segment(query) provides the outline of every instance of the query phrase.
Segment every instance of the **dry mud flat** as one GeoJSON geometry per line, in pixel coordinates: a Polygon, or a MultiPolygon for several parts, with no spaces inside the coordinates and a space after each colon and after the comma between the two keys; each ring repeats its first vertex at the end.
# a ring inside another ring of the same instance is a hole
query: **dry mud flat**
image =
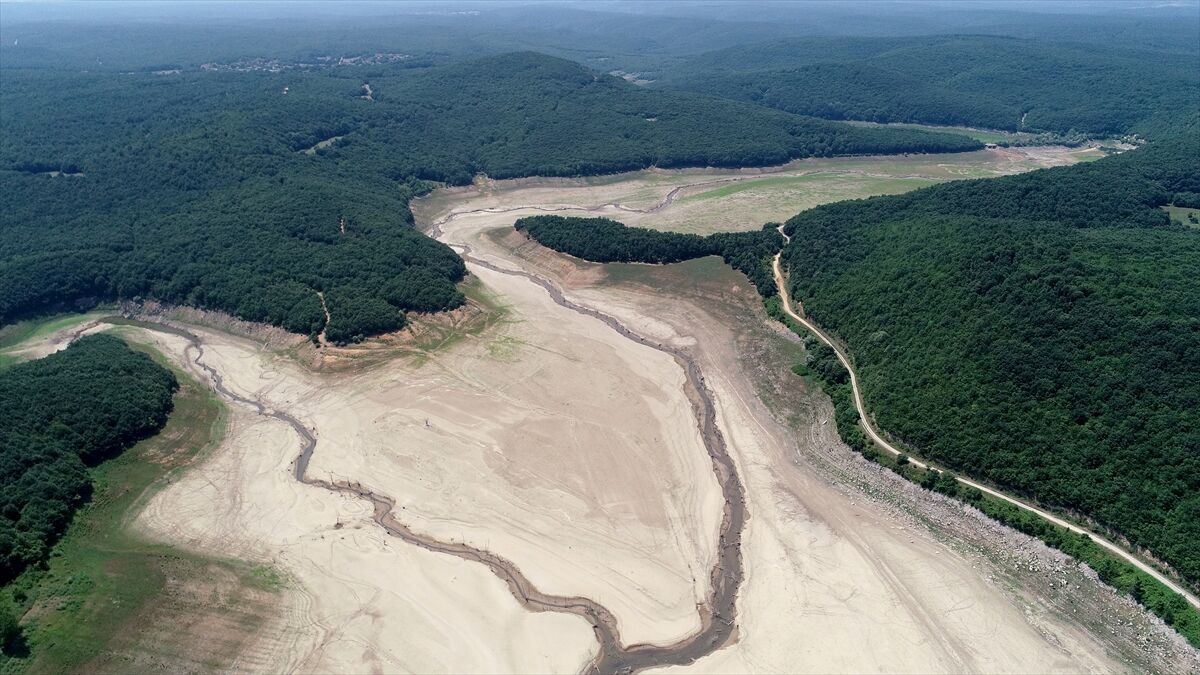
{"type": "Polygon", "coordinates": [[[582,179],[531,178],[491,183],[483,180],[474,187],[445,189],[413,202],[416,209],[427,214],[445,213],[448,208],[460,209],[459,195],[470,194],[470,208],[504,209],[524,205],[537,207],[540,212],[577,211],[586,204],[588,214],[614,218],[628,225],[700,233],[755,229],[770,221],[786,219],[800,210],[835,201],[902,192],[949,180],[1003,176],[1041,168],[1066,165],[1103,155],[1094,147],[1039,146],[1018,148],[1001,148],[958,154],[858,157],[797,160],[781,166],[732,170],[724,169],[652,170],[582,179]]]}
{"type": "MultiPolygon", "coordinates": [[[[650,172],[622,178],[553,186],[520,182],[441,192],[417,207],[425,223],[441,222],[439,238],[500,269],[530,271],[553,281],[571,301],[606,312],[641,335],[687,351],[701,366],[716,403],[717,422],[746,489],[749,518],[741,541],[745,576],[739,590],[734,640],[684,669],[701,671],[1002,672],[1185,670],[1198,664],[1163,629],[1042,549],[1021,538],[1009,540],[964,510],[896,481],[855,459],[833,434],[826,403],[789,380],[770,381],[790,364],[778,354],[755,363],[747,353],[787,350],[789,340],[771,331],[748,284],[721,266],[660,268],[611,268],[582,264],[529,243],[508,229],[518,215],[553,210],[632,213],[621,195],[640,195],[632,208],[666,217],[696,181],[755,175],[749,172],[650,172]],[[764,406],[765,381],[798,410],[764,406]]],[[[186,339],[161,331],[123,327],[131,338],[148,341],[203,378],[216,371],[229,391],[299,420],[318,440],[307,475],[355,484],[395,498],[395,518],[425,537],[470,545],[505,557],[542,592],[590,598],[613,613],[625,643],[671,644],[697,631],[717,550],[723,500],[685,391],[685,375],[671,356],[623,337],[601,322],[560,306],[530,280],[472,264],[468,267],[506,310],[502,322],[417,360],[398,359],[341,374],[313,372],[275,350],[219,331],[189,327],[204,346],[201,370],[186,339]]],[[[288,577],[288,611],[238,663],[243,670],[322,672],[574,672],[587,665],[598,648],[592,625],[571,614],[528,611],[486,566],[404,544],[375,525],[368,502],[296,481],[291,471],[303,439],[289,425],[234,404],[227,440],[210,459],[158,494],[137,521],[151,536],[212,553],[271,563],[288,577]]],[[[740,205],[723,197],[705,200],[715,218],[737,221],[740,205]]],[[[941,157],[965,171],[979,168],[962,158],[941,157]]],[[[812,162],[799,171],[828,170],[812,162]]]]}
{"type": "MultiPolygon", "coordinates": [[[[397,498],[397,519],[430,537],[467,543],[509,558],[544,592],[585,596],[603,604],[619,618],[623,634],[635,642],[671,643],[699,628],[696,604],[703,596],[720,514],[720,497],[682,390],[682,375],[671,360],[645,348],[631,350],[617,334],[579,325],[584,318],[540,300],[541,288],[504,275],[484,278],[522,317],[488,342],[465,342],[417,368],[398,363],[353,377],[317,377],[282,359],[266,358],[250,343],[216,333],[197,331],[205,347],[203,362],[221,374],[225,387],[303,420],[319,438],[308,475],[358,483],[397,498]]],[[[596,649],[591,625],[571,615],[526,612],[488,568],[390,541],[371,521],[367,504],[296,483],[289,470],[301,440],[284,424],[238,413],[224,451],[155,500],[142,518],[146,528],[170,540],[252,559],[270,558],[293,577],[309,605],[296,633],[312,644],[295,648],[310,655],[286,666],[319,671],[354,671],[373,666],[386,671],[575,671],[596,649]]],[[[183,359],[183,342],[154,334],[161,345],[183,359]]]]}

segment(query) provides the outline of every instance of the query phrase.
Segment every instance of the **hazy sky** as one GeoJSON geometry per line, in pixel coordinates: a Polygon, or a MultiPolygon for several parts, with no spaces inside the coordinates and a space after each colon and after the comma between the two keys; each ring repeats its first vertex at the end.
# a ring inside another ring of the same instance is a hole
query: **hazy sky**
{"type": "Polygon", "coordinates": [[[426,0],[364,1],[312,0],[308,1],[216,0],[127,1],[97,0],[0,0],[0,12],[4,21],[49,20],[95,20],[266,19],[284,17],[295,18],[334,15],[343,17],[359,15],[448,14],[467,11],[485,12],[515,7],[569,8],[609,12],[687,16],[744,21],[749,17],[761,19],[833,12],[887,14],[908,14],[933,10],[957,12],[1120,13],[1133,11],[1150,12],[1200,8],[1200,0],[927,0],[916,2],[901,0],[796,0],[723,2],[714,0],[542,0],[460,0],[440,2],[426,0]]]}

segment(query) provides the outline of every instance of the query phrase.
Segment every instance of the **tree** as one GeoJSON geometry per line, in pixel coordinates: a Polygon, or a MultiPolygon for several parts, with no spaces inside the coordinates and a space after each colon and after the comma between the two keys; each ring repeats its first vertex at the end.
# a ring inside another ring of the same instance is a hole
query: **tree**
{"type": "Polygon", "coordinates": [[[22,636],[22,631],[16,609],[7,598],[0,598],[0,653],[10,655],[19,650],[19,643],[22,636]]]}

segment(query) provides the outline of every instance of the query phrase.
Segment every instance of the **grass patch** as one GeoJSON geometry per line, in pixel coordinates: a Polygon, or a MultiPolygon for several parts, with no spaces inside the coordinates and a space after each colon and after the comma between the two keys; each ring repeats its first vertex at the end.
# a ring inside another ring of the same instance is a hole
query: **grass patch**
{"type": "Polygon", "coordinates": [[[517,358],[518,348],[529,343],[507,335],[502,335],[488,342],[486,346],[488,357],[493,360],[503,362],[517,362],[517,358]]]}
{"type": "Polygon", "coordinates": [[[271,567],[263,565],[256,565],[251,567],[247,576],[248,580],[252,582],[254,586],[273,593],[281,590],[286,587],[286,580],[277,570],[271,567]]]}
{"type": "MultiPolygon", "coordinates": [[[[934,178],[869,176],[852,173],[831,172],[794,176],[780,176],[739,181],[701,193],[686,197],[680,202],[693,202],[723,199],[746,191],[757,191],[769,196],[774,195],[789,197],[797,192],[796,188],[807,187],[813,188],[800,193],[816,198],[815,203],[903,192],[931,185],[939,181],[934,178]]],[[[992,175],[982,168],[977,171],[981,175],[992,175]]]]}
{"type": "Polygon", "coordinates": [[[654,286],[656,277],[661,276],[663,270],[670,270],[674,290],[681,290],[679,286],[687,287],[707,283],[716,278],[722,278],[732,274],[732,270],[726,265],[721,257],[713,255],[686,261],[664,265],[654,265],[623,263],[604,263],[605,276],[602,283],[609,284],[634,283],[654,286]]]}
{"type": "Polygon", "coordinates": [[[800,184],[828,178],[827,174],[811,174],[800,176],[782,176],[736,181],[724,186],[688,197],[681,201],[697,201],[723,198],[744,191],[753,189],[800,184]]]}
{"type": "Polygon", "coordinates": [[[21,321],[0,328],[0,350],[6,350],[20,346],[23,342],[41,337],[61,329],[103,316],[109,312],[103,311],[97,311],[84,314],[73,313],[67,314],[59,314],[40,318],[21,321]]]}
{"type": "MultiPolygon", "coordinates": [[[[45,569],[31,569],[0,591],[0,602],[11,601],[22,616],[24,651],[0,657],[0,672],[61,672],[128,667],[130,657],[135,663],[139,638],[147,633],[150,615],[169,616],[172,589],[193,579],[223,575],[237,584],[262,589],[278,589],[283,583],[275,571],[235,561],[214,560],[143,539],[129,530],[128,523],[148,498],[208,450],[216,446],[224,434],[226,414],[223,404],[204,386],[178,369],[174,369],[180,384],[169,421],[162,432],[93,469],[94,492],[92,501],[77,513],[65,536],[58,542],[45,569]]],[[[163,364],[167,360],[152,349],[134,344],[163,364]]],[[[159,650],[156,644],[140,644],[141,653],[159,650]]],[[[197,637],[182,634],[180,644],[194,644],[197,637]]],[[[167,656],[172,650],[168,648],[157,656],[167,656]]]]}
{"type": "Polygon", "coordinates": [[[1168,205],[1161,208],[1167,212],[1172,222],[1188,226],[1194,228],[1200,228],[1200,209],[1168,205]]]}
{"type": "Polygon", "coordinates": [[[942,126],[911,123],[893,123],[883,124],[871,122],[849,121],[850,125],[870,127],[901,128],[955,134],[969,137],[984,143],[1011,143],[1031,140],[1034,136],[1030,133],[980,129],[957,126],[942,126]]]}
{"type": "Polygon", "coordinates": [[[320,141],[310,147],[299,151],[303,154],[312,156],[316,154],[318,151],[331,146],[338,141],[345,137],[343,136],[336,136],[320,141]]]}

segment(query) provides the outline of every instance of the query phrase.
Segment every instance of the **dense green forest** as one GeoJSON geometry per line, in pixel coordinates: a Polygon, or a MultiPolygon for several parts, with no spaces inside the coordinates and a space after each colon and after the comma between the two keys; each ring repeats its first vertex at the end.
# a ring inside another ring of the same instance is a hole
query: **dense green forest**
{"type": "Polygon", "coordinates": [[[776,291],[770,261],[783,244],[783,237],[777,230],[778,224],[770,223],[758,231],[712,234],[707,236],[630,227],[610,219],[543,215],[521,218],[513,225],[544,246],[593,262],[635,262],[661,264],[678,262],[711,255],[718,255],[734,268],[744,273],[763,295],[773,295],[776,291]]]}
{"type": "Polygon", "coordinates": [[[1200,613],[1183,597],[1138,568],[1099,545],[1089,535],[1074,533],[1035,514],[959,481],[952,471],[916,467],[907,455],[894,456],[881,452],[864,433],[849,381],[849,376],[832,349],[784,313],[778,295],[765,300],[768,313],[802,337],[806,351],[805,360],[794,365],[793,372],[819,385],[831,398],[839,436],[856,452],[927,489],[942,493],[970,504],[995,520],[1034,537],[1090,566],[1103,582],[1129,595],[1176,630],[1195,647],[1200,648],[1200,613]]]}
{"type": "Polygon", "coordinates": [[[215,309],[311,335],[325,328],[328,339],[341,343],[403,326],[405,311],[441,311],[463,302],[455,286],[466,270],[453,251],[413,230],[406,202],[438,181],[465,184],[480,172],[493,177],[594,174],[657,166],[776,164],[801,156],[890,152],[966,150],[979,145],[964,137],[909,130],[863,129],[689,93],[649,91],[558,58],[522,53],[432,68],[383,65],[280,72],[90,73],[8,69],[0,93],[0,262],[0,322],[50,307],[85,306],[103,298],[151,298],[215,309]],[[327,327],[317,292],[323,293],[332,317],[327,327]],[[368,77],[373,101],[361,98],[368,77]]]}
{"type": "Polygon", "coordinates": [[[928,458],[1048,504],[1094,518],[1171,565],[1193,583],[1200,578],[1200,282],[1200,231],[1172,225],[1160,206],[1200,188],[1200,137],[1193,127],[1141,149],[1088,164],[990,180],[951,183],[900,195],[826,205],[794,216],[785,226],[793,240],[783,254],[791,293],[815,320],[838,334],[854,355],[867,403],[881,427],[928,458]]]}
{"type": "Polygon", "coordinates": [[[138,441],[156,433],[166,422],[177,385],[174,375],[142,353],[131,350],[124,342],[109,335],[83,336],[65,350],[46,357],[0,370],[0,514],[0,585],[8,582],[28,566],[44,560],[52,543],[62,534],[76,509],[87,500],[92,486],[88,467],[112,457],[138,441]]]}
{"type": "Polygon", "coordinates": [[[1200,73],[1194,51],[1168,54],[1112,45],[1101,51],[1091,45],[972,35],[910,38],[806,38],[737,46],[700,56],[667,72],[661,84],[747,101],[800,114],[835,119],[978,126],[994,129],[1106,135],[1134,132],[1152,137],[1164,122],[1197,108],[1200,73]]]}

